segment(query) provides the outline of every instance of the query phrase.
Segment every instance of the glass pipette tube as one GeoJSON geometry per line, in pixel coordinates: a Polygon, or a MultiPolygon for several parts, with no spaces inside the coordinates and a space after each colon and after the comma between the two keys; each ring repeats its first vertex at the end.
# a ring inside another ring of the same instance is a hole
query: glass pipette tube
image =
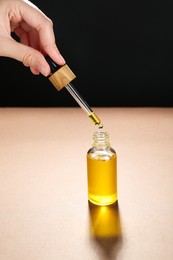
{"type": "Polygon", "coordinates": [[[51,70],[51,76],[49,76],[49,78],[52,83],[56,88],[59,92],[64,86],[72,96],[77,102],[83,110],[87,113],[89,118],[92,120],[95,125],[98,125],[99,129],[104,127],[103,126],[99,118],[93,111],[83,98],[80,95],[73,85],[72,86],[71,81],[76,77],[74,74],[67,65],[68,64],[64,64],[62,67],[57,64],[48,56],[45,57],[45,58],[49,65],[51,70]]]}
{"type": "Polygon", "coordinates": [[[101,121],[99,118],[93,111],[89,105],[87,103],[81,96],[79,93],[71,83],[69,83],[65,86],[66,88],[73,97],[83,110],[87,113],[89,117],[94,123],[94,124],[99,126],[99,128],[103,128],[103,124],[102,126],[101,121]]]}

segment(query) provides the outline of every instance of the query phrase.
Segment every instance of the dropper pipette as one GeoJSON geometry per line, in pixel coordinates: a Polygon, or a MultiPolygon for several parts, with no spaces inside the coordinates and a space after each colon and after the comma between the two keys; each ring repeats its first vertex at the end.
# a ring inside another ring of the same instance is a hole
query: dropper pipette
{"type": "Polygon", "coordinates": [[[101,121],[99,118],[93,111],[89,105],[87,103],[81,96],[74,86],[71,83],[71,81],[77,77],[75,75],[68,66],[67,64],[63,65],[62,67],[58,65],[48,56],[47,56],[45,57],[51,69],[51,73],[52,73],[49,77],[49,79],[58,91],[65,87],[72,96],[80,106],[88,115],[88,117],[92,120],[95,125],[98,125],[99,128],[103,128],[103,124],[102,126],[101,121]]]}

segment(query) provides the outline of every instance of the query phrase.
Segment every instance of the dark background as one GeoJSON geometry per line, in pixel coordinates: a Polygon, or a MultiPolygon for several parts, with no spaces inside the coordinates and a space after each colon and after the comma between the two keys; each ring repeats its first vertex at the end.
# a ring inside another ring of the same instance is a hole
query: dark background
{"type": "MultiPolygon", "coordinates": [[[[58,1],[52,0],[46,1],[42,1],[32,0],[45,14],[51,18],[54,24],[54,29],[57,45],[69,66],[78,77],[72,82],[76,88],[91,107],[97,106],[100,107],[106,106],[110,107],[131,106],[159,106],[168,107],[173,106],[173,95],[172,95],[173,83],[173,1],[169,0],[159,1],[137,1],[93,0],[83,1],[79,0],[73,1],[68,0],[64,1],[58,1]]],[[[24,67],[22,63],[8,58],[0,57],[1,80],[0,87],[0,106],[78,106],[78,105],[64,87],[59,93],[46,77],[33,75],[28,68],[24,67]]]]}

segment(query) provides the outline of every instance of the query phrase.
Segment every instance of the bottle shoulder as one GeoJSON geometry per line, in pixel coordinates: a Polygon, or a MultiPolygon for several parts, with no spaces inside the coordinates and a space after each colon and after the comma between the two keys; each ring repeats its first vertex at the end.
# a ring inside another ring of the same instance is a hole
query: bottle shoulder
{"type": "Polygon", "coordinates": [[[108,160],[112,157],[116,157],[116,152],[113,148],[109,146],[110,147],[103,147],[105,148],[101,147],[92,147],[88,150],[87,155],[88,156],[92,158],[98,158],[106,160],[108,160]]]}
{"type": "Polygon", "coordinates": [[[107,147],[103,146],[98,147],[92,146],[94,147],[89,148],[88,152],[89,152],[93,151],[91,152],[100,151],[111,152],[116,154],[116,152],[114,148],[110,146],[105,146],[107,147]]]}

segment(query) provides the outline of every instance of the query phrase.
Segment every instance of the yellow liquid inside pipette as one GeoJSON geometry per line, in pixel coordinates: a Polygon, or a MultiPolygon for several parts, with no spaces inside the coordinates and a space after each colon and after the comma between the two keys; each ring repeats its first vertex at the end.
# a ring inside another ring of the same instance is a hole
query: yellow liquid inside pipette
{"type": "Polygon", "coordinates": [[[98,125],[99,129],[103,128],[103,126],[101,122],[101,121],[97,115],[93,112],[94,113],[92,113],[88,115],[91,120],[92,120],[95,125],[98,125]]]}

